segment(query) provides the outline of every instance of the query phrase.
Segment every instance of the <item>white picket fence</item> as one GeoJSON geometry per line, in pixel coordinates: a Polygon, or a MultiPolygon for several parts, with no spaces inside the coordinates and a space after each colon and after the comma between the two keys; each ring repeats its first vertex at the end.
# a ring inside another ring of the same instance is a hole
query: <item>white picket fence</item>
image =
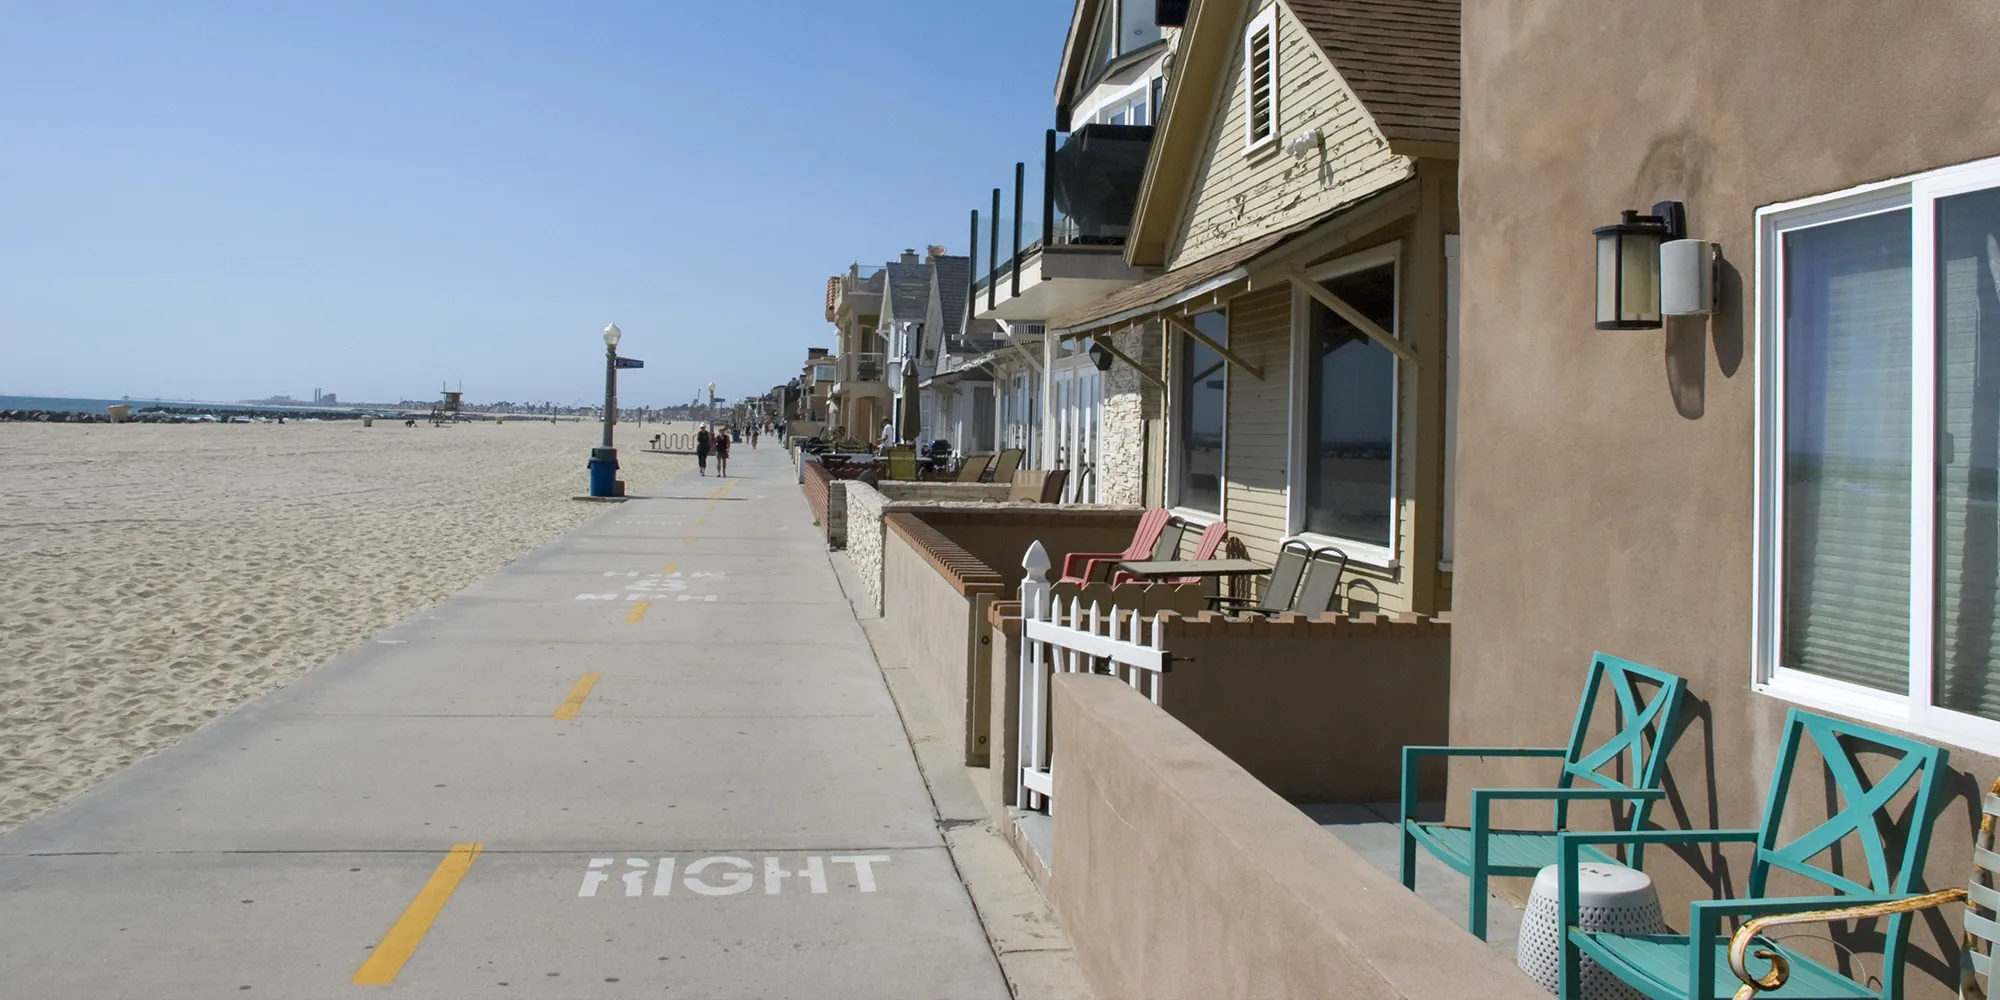
{"type": "Polygon", "coordinates": [[[1135,610],[1112,607],[1107,612],[1094,603],[1086,607],[1073,597],[1066,603],[1054,597],[1048,575],[1052,564],[1045,549],[1038,540],[1028,548],[1021,565],[1026,572],[1020,588],[1023,626],[1019,674],[1018,754],[1021,763],[1016,802],[1024,809],[1048,810],[1052,799],[1050,685],[1053,673],[1106,673],[1120,678],[1158,705],[1171,656],[1164,650],[1161,615],[1146,616],[1135,610]]]}

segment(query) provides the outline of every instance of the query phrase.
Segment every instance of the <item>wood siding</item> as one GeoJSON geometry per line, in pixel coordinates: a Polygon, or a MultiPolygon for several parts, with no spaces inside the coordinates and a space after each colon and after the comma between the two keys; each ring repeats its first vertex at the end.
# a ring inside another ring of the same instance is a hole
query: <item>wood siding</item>
{"type": "Polygon", "coordinates": [[[1292,307],[1290,286],[1280,285],[1236,297],[1228,303],[1228,345],[1245,360],[1261,368],[1264,377],[1260,380],[1234,367],[1228,374],[1223,515],[1233,536],[1243,543],[1248,557],[1269,563],[1275,559],[1278,545],[1288,532],[1286,478],[1289,464],[1292,307]]]}
{"type": "MultiPolygon", "coordinates": [[[[1240,39],[1211,117],[1207,149],[1193,179],[1188,207],[1167,259],[1171,269],[1313,217],[1409,177],[1414,169],[1410,159],[1390,153],[1385,139],[1319,47],[1281,2],[1277,18],[1278,69],[1278,140],[1247,157],[1244,152],[1243,52],[1240,39]],[[1319,149],[1296,158],[1281,148],[1286,140],[1313,126],[1323,135],[1319,149]]],[[[1253,15],[1270,4],[1257,3],[1253,15]]]]}

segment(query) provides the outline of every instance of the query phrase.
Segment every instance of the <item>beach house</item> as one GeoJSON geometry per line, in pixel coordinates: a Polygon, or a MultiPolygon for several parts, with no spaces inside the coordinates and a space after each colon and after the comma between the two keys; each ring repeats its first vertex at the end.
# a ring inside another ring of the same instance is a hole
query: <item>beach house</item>
{"type": "Polygon", "coordinates": [[[828,403],[830,427],[828,432],[858,442],[874,442],[890,412],[891,398],[887,378],[885,353],[878,328],[886,279],[884,267],[855,264],[827,281],[825,319],[835,327],[835,372],[828,403]]]}
{"type": "MultiPolygon", "coordinates": [[[[1700,709],[1668,761],[1677,809],[1653,820],[1670,827],[1755,827],[1788,711],[1796,707],[1854,719],[1950,750],[1953,797],[1934,829],[1924,883],[1938,889],[1966,883],[1982,791],[2000,771],[2000,671],[1995,670],[1996,468],[2000,468],[2000,379],[1984,360],[2000,340],[2000,100],[1982,55],[2000,47],[2000,7],[1900,0],[1831,8],[1805,0],[1592,7],[1587,18],[1558,3],[1470,2],[1464,7],[1463,314],[1456,576],[1452,743],[1529,745],[1571,725],[1546,692],[1578,684],[1580,655],[1603,649],[1683,675],[1700,709]],[[1641,239],[1695,239],[1693,256],[1657,255],[1660,287],[1623,283],[1594,248],[1621,236],[1632,210],[1641,239]]],[[[1954,997],[1963,907],[1949,906],[1914,924],[1905,996],[1954,997]]],[[[1726,868],[1647,853],[1669,915],[1734,884],[1726,868]]],[[[1856,968],[1883,975],[1879,924],[1832,928],[1856,968]]],[[[1504,784],[1530,773],[1518,760],[1454,770],[1452,787],[1504,784]]],[[[1787,815],[1793,826],[1827,819],[1830,797],[1816,793],[1787,815]]],[[[1861,856],[1850,843],[1832,846],[1853,867],[1861,856]]]]}
{"type": "Polygon", "coordinates": [[[1175,510],[1194,523],[1222,518],[1251,558],[1271,561],[1286,538],[1339,547],[1349,559],[1342,600],[1356,608],[1435,613],[1450,609],[1451,287],[1457,243],[1457,27],[1455,2],[1206,2],[1191,6],[1123,251],[1130,267],[1159,269],[1159,275],[1048,319],[1053,340],[1112,348],[1112,372],[1131,371],[1105,399],[1101,430],[1117,498],[1175,510]]]}

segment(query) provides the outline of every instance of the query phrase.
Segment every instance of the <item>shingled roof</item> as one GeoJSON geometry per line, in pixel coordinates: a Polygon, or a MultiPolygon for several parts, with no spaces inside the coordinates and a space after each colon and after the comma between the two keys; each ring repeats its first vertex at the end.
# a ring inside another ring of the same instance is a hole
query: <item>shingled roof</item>
{"type": "Polygon", "coordinates": [[[930,277],[928,264],[891,262],[885,265],[886,293],[889,300],[886,311],[898,322],[922,322],[928,301],[930,277]]]}
{"type": "Polygon", "coordinates": [[[1285,0],[1297,19],[1319,45],[1389,140],[1458,142],[1460,111],[1460,0],[1285,0]]]}

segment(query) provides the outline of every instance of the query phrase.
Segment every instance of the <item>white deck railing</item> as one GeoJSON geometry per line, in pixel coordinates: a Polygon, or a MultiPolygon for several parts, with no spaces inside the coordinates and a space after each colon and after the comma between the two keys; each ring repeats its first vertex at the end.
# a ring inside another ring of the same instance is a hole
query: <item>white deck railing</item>
{"type": "Polygon", "coordinates": [[[1110,673],[1159,704],[1164,673],[1170,668],[1170,655],[1164,650],[1160,615],[1144,616],[1139,611],[1111,607],[1107,614],[1094,602],[1086,608],[1073,596],[1066,603],[1055,597],[1048,576],[1051,562],[1039,540],[1030,545],[1022,564],[1025,574],[1020,591],[1023,627],[1020,659],[1018,741],[1020,766],[1016,802],[1024,809],[1049,809],[1052,795],[1050,685],[1053,673],[1110,673]]]}

